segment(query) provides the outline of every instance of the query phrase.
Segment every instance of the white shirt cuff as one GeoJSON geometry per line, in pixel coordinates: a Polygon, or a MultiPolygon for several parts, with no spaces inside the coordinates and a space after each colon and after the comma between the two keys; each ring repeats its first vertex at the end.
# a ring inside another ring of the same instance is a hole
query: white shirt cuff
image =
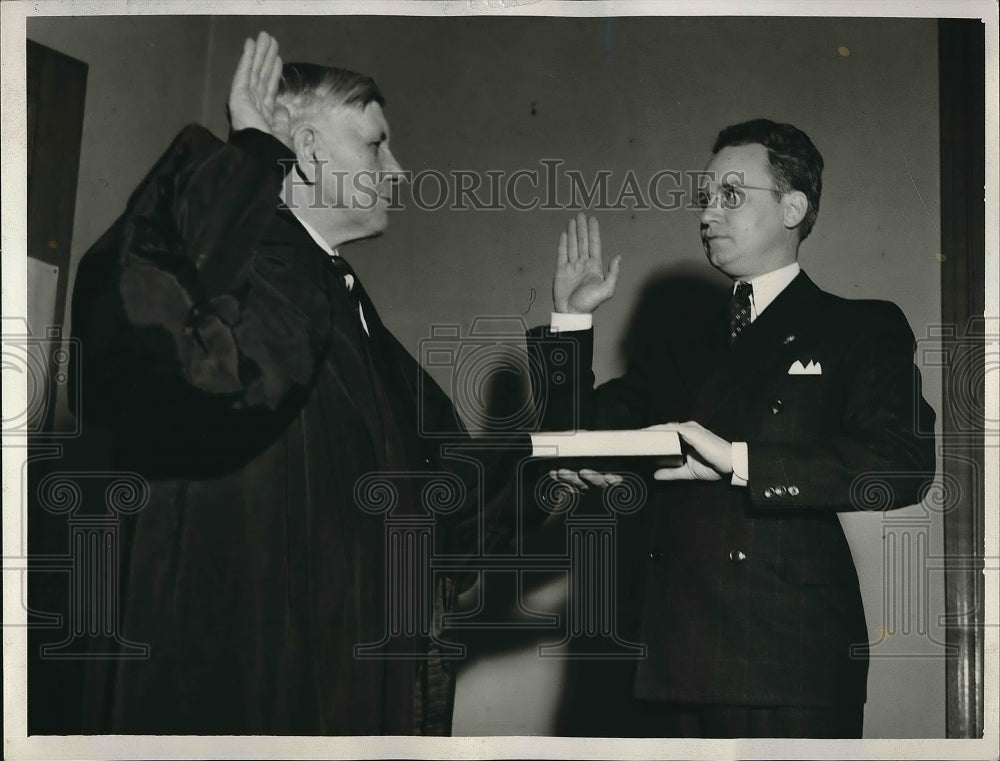
{"type": "Polygon", "coordinates": [[[593,318],[591,314],[566,313],[551,312],[550,328],[552,332],[567,332],[588,330],[592,328],[593,324],[593,318]]]}
{"type": "Polygon", "coordinates": [[[732,442],[731,447],[733,472],[731,482],[732,486],[747,486],[749,477],[748,446],[746,442],[732,442]]]}

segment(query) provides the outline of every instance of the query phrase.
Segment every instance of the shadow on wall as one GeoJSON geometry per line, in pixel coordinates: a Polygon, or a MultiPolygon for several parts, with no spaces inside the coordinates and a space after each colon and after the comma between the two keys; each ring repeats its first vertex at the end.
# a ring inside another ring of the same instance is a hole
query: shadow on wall
{"type": "MultiPolygon", "coordinates": [[[[687,262],[662,269],[651,277],[639,297],[636,308],[627,325],[623,348],[626,363],[663,351],[666,345],[670,345],[679,362],[694,363],[705,366],[706,371],[714,356],[714,347],[704,345],[705,330],[691,330],[692,315],[705,315],[704,304],[714,302],[718,307],[717,312],[719,320],[727,323],[730,281],[717,273],[706,263],[687,262]]],[[[685,398],[692,398],[695,388],[686,386],[683,390],[685,398]]],[[[684,378],[705,377],[703,372],[686,372],[684,378]]]]}
{"type": "MultiPolygon", "coordinates": [[[[464,611],[475,616],[480,625],[451,632],[449,637],[463,641],[468,647],[469,664],[495,657],[517,655],[515,662],[523,677],[522,688],[530,693],[532,680],[548,677],[552,672],[538,667],[538,645],[560,641],[567,632],[566,599],[547,611],[525,610],[524,600],[562,575],[566,571],[489,571],[459,602],[464,611]],[[553,612],[559,615],[559,624],[546,626],[544,616],[553,612]]],[[[718,304],[720,319],[726,319],[727,289],[707,268],[688,263],[661,270],[648,281],[629,320],[622,346],[626,363],[661,350],[668,341],[682,346],[681,361],[708,362],[708,348],[686,340],[692,313],[705,313],[699,306],[710,300],[718,304]]],[[[615,735],[623,697],[630,695],[635,660],[597,657],[580,658],[580,649],[571,638],[566,651],[569,658],[558,703],[551,714],[557,718],[544,734],[592,736],[604,727],[607,734],[615,735]]],[[[648,511],[642,510],[618,518],[616,525],[617,556],[615,585],[618,635],[624,640],[638,642],[648,511]]],[[[529,391],[528,378],[514,359],[509,366],[498,366],[486,387],[485,400],[490,420],[503,421],[525,405],[529,391]]],[[[526,531],[518,548],[512,545],[501,551],[526,556],[566,556],[568,550],[564,515],[554,516],[526,531]]],[[[547,465],[529,478],[521,496],[526,511],[539,510],[531,488],[537,478],[547,478],[547,465]]],[[[539,727],[525,727],[517,715],[519,707],[511,704],[509,733],[538,732],[539,727]]],[[[572,509],[593,511],[601,502],[599,493],[592,492],[572,509]]],[[[530,557],[521,566],[531,568],[530,557]]]]}
{"type": "MultiPolygon", "coordinates": [[[[632,362],[663,350],[667,342],[679,347],[677,361],[702,364],[709,361],[711,347],[693,342],[693,334],[703,334],[690,329],[691,314],[704,314],[704,303],[718,303],[720,319],[727,319],[728,292],[725,283],[713,278],[709,268],[692,263],[663,269],[649,280],[628,323],[623,345],[626,367],[632,362]]],[[[622,714],[631,707],[626,699],[631,695],[636,660],[629,658],[573,658],[574,647],[571,641],[565,679],[553,733],[562,736],[617,736],[626,733],[629,716],[622,714]]],[[[641,609],[644,590],[650,511],[643,509],[632,514],[619,516],[616,526],[617,572],[614,585],[618,636],[627,642],[641,642],[641,609]]],[[[686,388],[685,396],[690,398],[694,389],[686,388]]],[[[698,378],[701,373],[684,374],[698,378]]]]}

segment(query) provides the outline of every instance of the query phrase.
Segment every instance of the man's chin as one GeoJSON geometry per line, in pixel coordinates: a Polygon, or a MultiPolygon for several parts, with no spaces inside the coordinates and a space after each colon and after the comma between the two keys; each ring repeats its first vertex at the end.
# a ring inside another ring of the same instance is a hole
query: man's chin
{"type": "Polygon", "coordinates": [[[349,238],[345,243],[376,238],[382,236],[388,227],[388,219],[387,216],[379,223],[369,225],[357,231],[357,234],[349,238]]]}
{"type": "Polygon", "coordinates": [[[381,227],[362,234],[353,240],[368,240],[380,237],[384,234],[388,226],[389,225],[383,225],[381,227]]]}
{"type": "Polygon", "coordinates": [[[717,268],[723,263],[724,258],[720,253],[717,247],[714,247],[710,244],[705,244],[704,249],[706,257],[712,266],[717,268]]]}
{"type": "Polygon", "coordinates": [[[739,257],[728,255],[717,248],[713,249],[706,247],[706,256],[711,265],[716,269],[729,277],[736,277],[735,270],[738,269],[737,264],[739,257]]]}

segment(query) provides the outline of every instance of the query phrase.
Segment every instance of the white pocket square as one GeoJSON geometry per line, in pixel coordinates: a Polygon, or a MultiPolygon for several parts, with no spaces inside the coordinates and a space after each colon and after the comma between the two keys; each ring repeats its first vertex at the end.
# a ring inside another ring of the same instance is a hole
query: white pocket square
{"type": "Polygon", "coordinates": [[[789,368],[787,374],[792,375],[821,375],[823,370],[820,362],[810,360],[804,367],[800,360],[796,360],[789,368]]]}

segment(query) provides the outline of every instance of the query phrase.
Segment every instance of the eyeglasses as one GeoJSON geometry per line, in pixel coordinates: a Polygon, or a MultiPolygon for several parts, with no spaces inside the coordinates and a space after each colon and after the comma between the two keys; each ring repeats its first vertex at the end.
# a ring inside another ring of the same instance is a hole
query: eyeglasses
{"type": "Polygon", "coordinates": [[[689,199],[688,210],[700,215],[703,211],[709,208],[720,208],[726,210],[732,210],[740,208],[746,201],[744,191],[749,190],[759,190],[773,193],[778,192],[775,188],[758,186],[738,185],[724,183],[719,185],[713,190],[706,187],[697,189],[689,199]]]}

